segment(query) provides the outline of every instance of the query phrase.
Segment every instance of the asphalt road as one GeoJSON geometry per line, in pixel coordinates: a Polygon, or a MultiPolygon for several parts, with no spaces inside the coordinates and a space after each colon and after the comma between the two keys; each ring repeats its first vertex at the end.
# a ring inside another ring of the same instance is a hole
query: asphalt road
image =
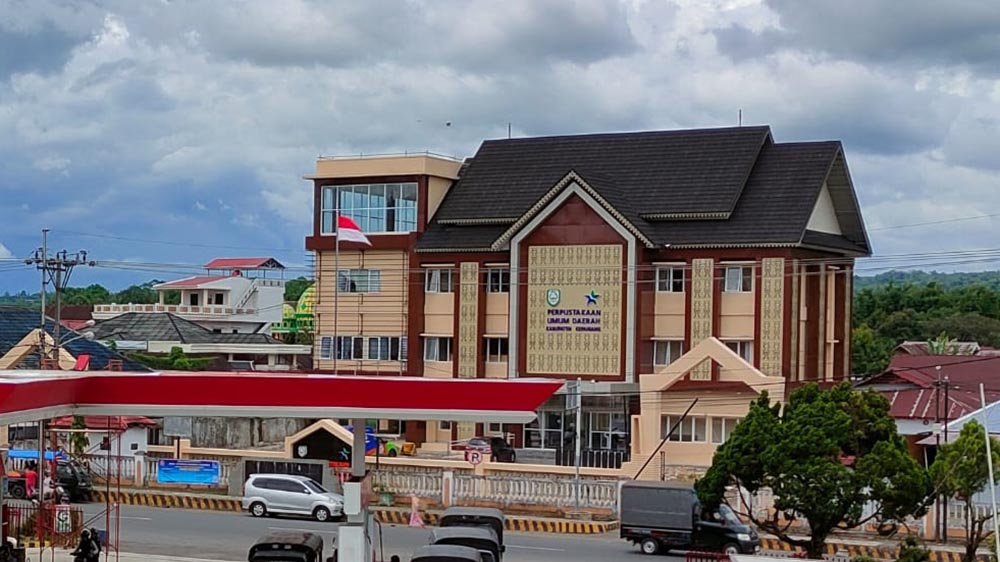
{"type": "MultiPolygon", "coordinates": [[[[324,524],[304,519],[253,518],[244,514],[176,509],[122,506],[120,521],[120,548],[122,552],[153,555],[169,555],[230,561],[244,561],[249,548],[257,538],[271,531],[282,530],[296,530],[320,532],[326,546],[336,537],[337,523],[324,524]]],[[[599,536],[538,534],[507,532],[505,536],[507,551],[503,562],[547,562],[626,561],[641,562],[645,557],[613,533],[599,536]]],[[[426,530],[384,525],[383,543],[385,560],[397,553],[405,562],[414,549],[427,543],[429,534],[426,530]]],[[[84,505],[85,515],[89,518],[101,516],[89,525],[104,529],[103,504],[84,505]]],[[[665,562],[671,562],[671,557],[656,557],[665,562]]],[[[330,555],[328,545],[325,554],[330,555]]]]}

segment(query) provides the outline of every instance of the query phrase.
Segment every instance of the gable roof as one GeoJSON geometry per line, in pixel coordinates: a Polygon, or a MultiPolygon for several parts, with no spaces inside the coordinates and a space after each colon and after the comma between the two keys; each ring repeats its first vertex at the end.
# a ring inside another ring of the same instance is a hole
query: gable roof
{"type": "Polygon", "coordinates": [[[417,245],[418,251],[501,249],[501,238],[557,192],[571,173],[614,215],[649,241],[648,246],[699,247],[807,246],[867,256],[870,247],[839,142],[773,143],[768,126],[739,128],[586,135],[485,141],[450,190],[417,245]],[[825,183],[842,227],[843,236],[810,231],[805,229],[825,183]]]}
{"type": "Polygon", "coordinates": [[[179,288],[195,288],[206,285],[231,278],[227,276],[207,276],[194,276],[173,281],[161,283],[154,285],[154,289],[179,288]]]}
{"type": "Polygon", "coordinates": [[[93,328],[96,338],[100,340],[129,341],[147,341],[210,344],[281,344],[281,342],[265,334],[222,334],[213,332],[193,322],[171,313],[140,313],[134,312],[120,315],[97,323],[93,328]]]}
{"type": "MultiPolygon", "coordinates": [[[[60,336],[65,343],[61,346],[73,356],[89,355],[91,369],[103,369],[111,359],[121,360],[123,370],[133,372],[150,372],[148,368],[114,351],[97,341],[91,341],[83,338],[75,339],[81,333],[63,328],[60,336]]],[[[38,328],[39,320],[39,312],[29,308],[19,307],[0,307],[0,356],[4,355],[20,342],[27,335],[38,328]]],[[[39,369],[38,353],[30,353],[20,363],[17,368],[30,369],[39,369]]],[[[47,318],[45,332],[51,336],[54,332],[54,320],[47,318]]]]}
{"type": "Polygon", "coordinates": [[[215,258],[203,267],[207,269],[254,269],[258,268],[277,269],[284,269],[285,267],[275,259],[270,257],[252,257],[250,258],[215,258]]]}

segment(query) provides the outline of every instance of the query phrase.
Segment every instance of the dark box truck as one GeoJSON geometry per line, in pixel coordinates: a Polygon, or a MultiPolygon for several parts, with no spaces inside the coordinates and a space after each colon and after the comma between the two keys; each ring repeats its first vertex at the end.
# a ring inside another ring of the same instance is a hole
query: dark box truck
{"type": "Polygon", "coordinates": [[[715,509],[703,509],[692,487],[684,484],[664,482],[648,482],[635,481],[624,483],[621,490],[621,517],[620,536],[634,544],[638,544],[644,554],[654,554],[672,549],[713,551],[731,554],[752,554],[759,550],[760,540],[757,533],[739,520],[728,506],[722,505],[715,509]]]}

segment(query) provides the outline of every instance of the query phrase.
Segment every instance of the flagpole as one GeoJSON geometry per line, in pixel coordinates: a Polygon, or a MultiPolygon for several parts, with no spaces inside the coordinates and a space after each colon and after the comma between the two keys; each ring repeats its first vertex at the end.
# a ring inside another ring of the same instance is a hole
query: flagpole
{"type": "Polygon", "coordinates": [[[334,373],[338,375],[337,368],[337,362],[339,354],[339,339],[338,335],[339,319],[339,303],[340,281],[339,258],[340,235],[339,230],[340,215],[339,212],[339,200],[335,217],[335,270],[334,274],[335,282],[334,309],[334,341],[333,350],[334,360],[333,365],[334,373]]]}

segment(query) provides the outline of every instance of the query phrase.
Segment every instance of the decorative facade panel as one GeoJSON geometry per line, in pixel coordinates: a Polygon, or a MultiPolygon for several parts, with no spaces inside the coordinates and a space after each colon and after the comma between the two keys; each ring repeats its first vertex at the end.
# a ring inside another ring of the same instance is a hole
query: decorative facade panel
{"type": "Polygon", "coordinates": [[[819,265],[818,280],[819,286],[817,300],[818,304],[816,312],[816,317],[815,321],[818,325],[817,358],[817,363],[807,367],[815,370],[815,380],[826,380],[826,374],[825,361],[828,346],[826,341],[827,315],[827,308],[829,305],[827,298],[827,269],[825,265],[819,265]]]}
{"type": "Polygon", "coordinates": [[[765,374],[771,376],[782,376],[782,349],[784,330],[784,294],[785,280],[784,276],[785,262],[784,258],[764,258],[762,261],[760,323],[760,357],[759,368],[765,374]]]}
{"type": "MultiPolygon", "coordinates": [[[[713,326],[714,276],[714,259],[693,259],[692,264],[691,289],[691,340],[690,344],[692,348],[705,339],[713,335],[713,326]]],[[[690,379],[695,380],[711,380],[712,366],[710,362],[703,362],[690,372],[690,379]]]]}
{"type": "Polygon", "coordinates": [[[457,350],[457,377],[462,378],[473,378],[477,377],[478,355],[480,344],[478,330],[478,309],[480,288],[479,277],[479,265],[474,262],[464,262],[460,264],[459,287],[459,308],[457,350]]]}
{"type": "Polygon", "coordinates": [[[530,374],[591,375],[618,376],[622,371],[622,330],[624,319],[623,268],[623,247],[619,245],[573,245],[569,246],[533,246],[528,249],[527,326],[526,370],[530,374]]]}
{"type": "Polygon", "coordinates": [[[799,318],[800,314],[800,304],[799,300],[800,290],[799,272],[800,268],[797,260],[794,260],[792,265],[791,290],[791,297],[790,304],[791,308],[790,331],[790,378],[794,381],[801,380],[801,352],[799,347],[800,339],[799,335],[800,329],[799,318]]]}

